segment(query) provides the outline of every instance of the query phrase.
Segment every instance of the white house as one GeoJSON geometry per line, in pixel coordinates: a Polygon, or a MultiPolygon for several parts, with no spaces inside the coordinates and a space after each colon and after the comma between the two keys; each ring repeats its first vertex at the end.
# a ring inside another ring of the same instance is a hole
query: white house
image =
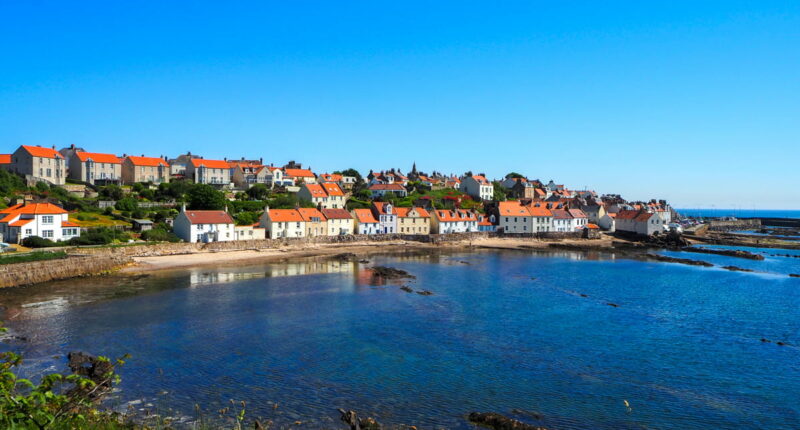
{"type": "Polygon", "coordinates": [[[327,209],[334,209],[343,208],[345,204],[344,198],[344,194],[338,184],[334,183],[302,183],[300,190],[297,195],[298,199],[312,202],[315,206],[327,209]]]}
{"type": "Polygon", "coordinates": [[[230,215],[225,211],[219,210],[186,210],[184,206],[173,222],[173,230],[176,235],[185,241],[193,243],[198,242],[206,243],[210,242],[229,241],[235,240],[235,235],[234,222],[230,215]]]}
{"type": "Polygon", "coordinates": [[[432,211],[431,226],[431,233],[436,234],[461,233],[478,231],[478,220],[475,214],[469,211],[460,209],[450,210],[437,209],[432,211]]]}
{"type": "Polygon", "coordinates": [[[532,202],[528,207],[531,214],[532,227],[532,231],[536,233],[544,233],[553,231],[554,227],[554,217],[553,212],[549,209],[545,203],[537,202],[532,202]]]}
{"type": "Polygon", "coordinates": [[[533,233],[533,226],[531,213],[529,208],[518,201],[503,201],[498,203],[498,212],[499,218],[498,227],[505,233],[533,233]]]}
{"type": "Polygon", "coordinates": [[[373,235],[378,234],[380,224],[370,209],[354,209],[352,213],[355,223],[356,233],[362,235],[373,235]]]}
{"type": "Polygon", "coordinates": [[[261,227],[257,224],[250,225],[234,226],[234,240],[264,240],[266,237],[266,229],[261,227]]]}
{"type": "Polygon", "coordinates": [[[385,202],[373,202],[371,209],[372,209],[373,213],[379,221],[379,228],[378,232],[382,234],[398,233],[397,224],[397,213],[395,212],[392,204],[385,202]]]}
{"type": "Polygon", "coordinates": [[[671,213],[667,210],[648,211],[644,209],[638,210],[623,210],[617,213],[615,225],[616,231],[626,232],[649,236],[658,233],[662,233],[666,232],[671,221],[671,213]]]}
{"type": "Polygon", "coordinates": [[[328,235],[330,236],[347,235],[354,234],[355,228],[355,224],[353,218],[347,210],[340,208],[334,209],[322,209],[321,211],[327,219],[328,235]]]}
{"type": "Polygon", "coordinates": [[[568,210],[560,209],[552,209],[551,211],[553,214],[553,231],[558,232],[574,232],[573,223],[572,217],[568,210]]]}
{"type": "Polygon", "coordinates": [[[80,227],[68,220],[68,212],[58,206],[48,203],[33,203],[25,205],[20,204],[9,207],[0,211],[0,232],[3,242],[14,243],[19,243],[27,237],[36,236],[55,241],[67,240],[80,236],[80,227]]]}
{"type": "Polygon", "coordinates": [[[469,195],[479,201],[488,200],[492,200],[494,195],[494,188],[491,182],[488,181],[484,175],[473,175],[471,176],[467,176],[462,179],[459,190],[469,195]]]}
{"type": "Polygon", "coordinates": [[[294,209],[271,209],[267,206],[260,219],[260,227],[265,228],[267,232],[267,237],[271,239],[284,238],[305,237],[306,229],[306,223],[300,212],[294,209]]]}
{"type": "Polygon", "coordinates": [[[588,217],[584,212],[579,209],[569,209],[568,211],[571,217],[571,222],[570,226],[572,232],[578,229],[582,229],[587,226],[589,222],[588,217]]]}
{"type": "Polygon", "coordinates": [[[603,229],[612,233],[616,231],[616,219],[617,213],[608,212],[598,220],[599,227],[603,229]]]}

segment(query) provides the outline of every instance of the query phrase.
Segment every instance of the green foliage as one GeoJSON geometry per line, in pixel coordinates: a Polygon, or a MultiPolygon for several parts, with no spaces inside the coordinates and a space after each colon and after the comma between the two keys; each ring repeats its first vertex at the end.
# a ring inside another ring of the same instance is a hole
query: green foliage
{"type": "Polygon", "coordinates": [[[512,178],[514,179],[521,178],[525,178],[525,176],[516,172],[511,172],[505,176],[508,178],[512,178]]]}
{"type": "Polygon", "coordinates": [[[0,257],[0,265],[36,261],[43,261],[57,259],[62,259],[67,257],[67,253],[65,251],[47,252],[43,252],[34,252],[25,254],[4,256],[0,257]]]}
{"type": "Polygon", "coordinates": [[[504,188],[498,181],[494,181],[493,184],[494,192],[493,196],[493,200],[498,201],[505,201],[508,197],[512,191],[512,190],[504,188]]]}
{"type": "Polygon", "coordinates": [[[142,198],[147,200],[152,201],[156,199],[156,192],[150,188],[146,188],[139,192],[139,196],[142,198]]]}
{"type": "Polygon", "coordinates": [[[345,176],[350,176],[355,177],[357,182],[361,182],[364,180],[363,179],[361,175],[356,169],[351,168],[340,171],[335,171],[334,174],[339,174],[345,176]]]}
{"type": "MultiPolygon", "coordinates": [[[[55,373],[44,375],[38,384],[28,379],[19,377],[16,372],[23,361],[22,356],[13,352],[0,353],[0,427],[11,429],[66,429],[89,428],[118,428],[120,423],[114,415],[98,411],[95,403],[111,390],[113,386],[119,383],[119,377],[116,373],[116,368],[124,364],[125,356],[113,362],[104,357],[97,357],[98,362],[108,363],[106,374],[96,376],[95,380],[76,374],[66,374],[55,373]]],[[[1,326],[0,331],[6,331],[1,326]]]]}
{"type": "Polygon", "coordinates": [[[166,183],[160,183],[158,189],[155,194],[155,199],[160,201],[171,200],[183,200],[185,195],[193,185],[192,181],[184,180],[177,180],[166,183]]]}
{"type": "Polygon", "coordinates": [[[103,245],[112,243],[115,241],[125,241],[130,240],[131,236],[126,232],[117,230],[112,228],[102,227],[89,229],[79,237],[70,239],[69,244],[78,246],[81,245],[103,245]]]}
{"type": "Polygon", "coordinates": [[[140,183],[134,183],[132,186],[132,190],[137,193],[140,193],[146,188],[144,184],[140,183]]]}
{"type": "Polygon", "coordinates": [[[204,184],[194,184],[186,194],[186,198],[189,204],[189,209],[200,210],[220,210],[224,208],[227,202],[224,193],[218,191],[210,185],[204,184]]]}
{"type": "Polygon", "coordinates": [[[122,199],[124,195],[122,188],[118,185],[114,184],[110,184],[99,188],[98,193],[101,198],[105,200],[112,200],[116,201],[122,199]]]}
{"type": "Polygon", "coordinates": [[[24,182],[21,177],[5,170],[0,170],[0,195],[7,196],[16,192],[25,190],[26,187],[24,182]]]}
{"type": "Polygon", "coordinates": [[[81,214],[76,215],[76,219],[80,221],[98,221],[99,217],[81,213],[81,214]]]}
{"type": "Polygon", "coordinates": [[[267,204],[271,203],[267,201],[234,201],[229,203],[229,211],[234,214],[244,211],[255,212],[262,211],[267,204]]]}
{"type": "Polygon", "coordinates": [[[50,247],[63,246],[63,244],[47,239],[37,236],[29,236],[22,240],[22,245],[29,248],[39,248],[50,247]]]}
{"type": "Polygon", "coordinates": [[[46,192],[50,190],[50,186],[45,182],[41,181],[38,181],[35,186],[35,190],[41,193],[42,193],[46,192]]]}
{"type": "Polygon", "coordinates": [[[180,242],[181,239],[171,232],[163,228],[159,227],[160,228],[154,228],[150,230],[142,232],[141,238],[147,241],[172,242],[180,242]]]}
{"type": "Polygon", "coordinates": [[[132,213],[132,217],[138,219],[142,219],[147,217],[147,213],[144,209],[140,208],[136,208],[132,213]]]}
{"type": "Polygon", "coordinates": [[[270,189],[264,184],[255,184],[246,191],[249,198],[253,200],[263,200],[267,198],[270,193],[270,189]]]}
{"type": "Polygon", "coordinates": [[[348,210],[368,208],[370,207],[370,203],[371,202],[362,200],[354,199],[350,198],[346,203],[346,209],[348,210]]]}
{"type": "Polygon", "coordinates": [[[234,216],[234,218],[236,225],[251,225],[256,223],[259,221],[260,213],[258,212],[240,212],[234,216]]]}
{"type": "Polygon", "coordinates": [[[103,211],[104,215],[111,216],[113,213],[113,208],[111,207],[106,207],[103,211]]]}
{"type": "Polygon", "coordinates": [[[135,198],[131,197],[126,197],[117,201],[115,205],[116,209],[121,211],[130,212],[136,210],[138,207],[138,202],[135,198]]]}
{"type": "Polygon", "coordinates": [[[313,203],[306,201],[302,202],[297,199],[296,195],[292,194],[281,194],[272,199],[268,200],[268,204],[271,209],[293,209],[298,206],[303,207],[316,207],[313,203]]]}

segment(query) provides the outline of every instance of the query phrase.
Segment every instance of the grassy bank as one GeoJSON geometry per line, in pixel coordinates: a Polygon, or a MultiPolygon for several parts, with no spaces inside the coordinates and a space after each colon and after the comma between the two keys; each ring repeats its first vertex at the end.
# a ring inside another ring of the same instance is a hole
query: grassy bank
{"type": "Polygon", "coordinates": [[[43,251],[35,252],[17,255],[9,255],[0,257],[0,265],[19,263],[60,259],[67,258],[67,253],[64,251],[47,252],[43,251]]]}

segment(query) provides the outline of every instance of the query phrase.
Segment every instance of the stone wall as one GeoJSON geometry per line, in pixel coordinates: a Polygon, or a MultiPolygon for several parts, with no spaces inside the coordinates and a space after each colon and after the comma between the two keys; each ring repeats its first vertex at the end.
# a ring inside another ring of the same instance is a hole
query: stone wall
{"type": "Polygon", "coordinates": [[[102,256],[92,256],[80,257],[76,256],[58,260],[37,261],[23,263],[0,265],[0,288],[19,286],[89,275],[96,274],[115,269],[130,262],[130,258],[102,256]]]}
{"type": "Polygon", "coordinates": [[[712,220],[708,223],[710,231],[726,231],[744,229],[757,228],[761,227],[761,219],[739,219],[741,220],[728,221],[716,220],[712,220]]]}

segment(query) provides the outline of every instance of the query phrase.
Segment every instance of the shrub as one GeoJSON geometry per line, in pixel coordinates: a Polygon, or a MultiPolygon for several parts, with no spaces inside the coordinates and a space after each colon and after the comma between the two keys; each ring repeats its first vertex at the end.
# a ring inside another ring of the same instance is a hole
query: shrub
{"type": "Polygon", "coordinates": [[[147,241],[177,242],[182,240],[173,233],[162,228],[154,228],[154,229],[142,232],[141,238],[147,241]]]}
{"type": "Polygon", "coordinates": [[[22,240],[22,245],[26,247],[33,248],[39,248],[50,247],[63,246],[63,244],[58,243],[51,240],[47,239],[37,236],[30,236],[22,240]]]}
{"type": "Polygon", "coordinates": [[[113,214],[113,208],[111,207],[106,207],[103,211],[104,214],[108,216],[114,215],[113,214]]]}
{"type": "Polygon", "coordinates": [[[102,245],[109,244],[115,241],[127,241],[132,237],[126,232],[104,227],[95,228],[89,229],[79,237],[70,239],[69,243],[72,245],[102,245]]]}
{"type": "Polygon", "coordinates": [[[116,202],[115,206],[117,210],[129,212],[136,210],[138,207],[138,203],[135,198],[130,197],[126,197],[116,202]]]}
{"type": "Polygon", "coordinates": [[[190,209],[199,210],[220,210],[224,208],[227,202],[224,193],[218,191],[210,185],[204,184],[194,184],[186,194],[186,196],[190,209]]]}

